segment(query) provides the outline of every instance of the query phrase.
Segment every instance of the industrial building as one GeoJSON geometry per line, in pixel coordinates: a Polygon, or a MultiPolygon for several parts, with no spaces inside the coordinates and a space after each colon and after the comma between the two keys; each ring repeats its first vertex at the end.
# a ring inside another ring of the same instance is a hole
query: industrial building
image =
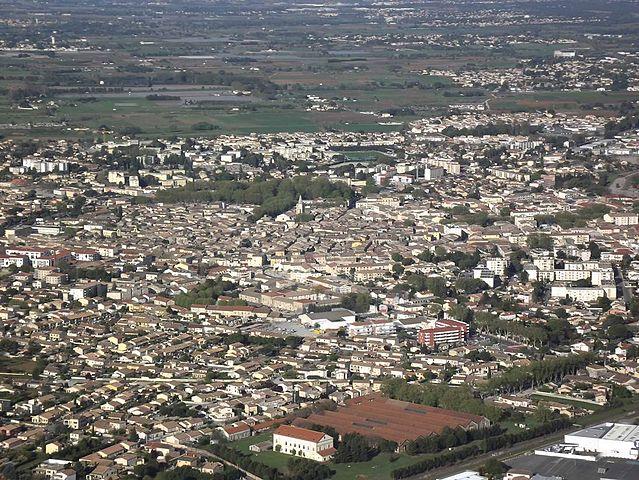
{"type": "Polygon", "coordinates": [[[576,445],[576,451],[595,454],[602,457],[610,457],[639,460],[639,426],[627,424],[607,423],[597,425],[583,429],[565,436],[565,444],[576,445]]]}

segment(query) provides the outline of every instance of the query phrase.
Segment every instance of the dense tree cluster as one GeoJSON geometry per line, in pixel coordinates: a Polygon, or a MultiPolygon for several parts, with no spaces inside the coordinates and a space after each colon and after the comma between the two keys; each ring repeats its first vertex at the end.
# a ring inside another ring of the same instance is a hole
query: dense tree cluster
{"type": "Polygon", "coordinates": [[[480,399],[475,397],[470,388],[466,387],[452,387],[446,384],[410,384],[404,379],[390,379],[385,381],[382,387],[383,393],[390,398],[419,404],[465,412],[484,416],[493,421],[499,420],[502,415],[501,409],[487,405],[480,399]]]}
{"type": "Polygon", "coordinates": [[[639,113],[634,115],[628,115],[617,121],[613,120],[609,121],[604,127],[605,134],[605,138],[612,138],[620,133],[631,130],[639,128],[639,113]]]}
{"type": "Polygon", "coordinates": [[[541,249],[548,250],[552,249],[554,242],[553,238],[547,234],[541,233],[529,234],[526,240],[527,245],[531,248],[536,248],[541,249]]]}
{"type": "Polygon", "coordinates": [[[560,418],[520,432],[503,434],[486,438],[477,443],[464,446],[442,453],[430,456],[424,460],[408,466],[396,469],[392,471],[392,478],[395,480],[409,477],[441,467],[454,464],[462,460],[481,454],[493,451],[558,431],[569,427],[571,423],[568,419],[560,418]]]}
{"type": "Polygon", "coordinates": [[[244,476],[239,470],[227,467],[222,471],[211,474],[204,473],[198,470],[188,467],[179,467],[173,469],[160,472],[155,478],[157,480],[238,480],[244,476]]]}
{"type": "Polygon", "coordinates": [[[571,338],[574,334],[574,329],[565,318],[549,318],[544,324],[530,324],[499,319],[496,315],[486,312],[476,312],[474,320],[474,325],[479,331],[494,334],[534,346],[541,346],[546,344],[555,345],[560,345],[566,340],[571,338]]]}
{"type": "Polygon", "coordinates": [[[191,417],[196,416],[198,412],[194,410],[189,407],[183,402],[177,402],[175,403],[168,403],[163,405],[159,408],[158,413],[165,416],[178,417],[191,417]]]}
{"type": "Polygon", "coordinates": [[[576,373],[579,369],[584,367],[592,361],[592,355],[585,354],[581,355],[572,355],[565,357],[554,357],[532,362],[526,366],[517,366],[504,371],[501,375],[491,378],[483,388],[486,392],[491,394],[512,393],[529,388],[534,388],[550,381],[557,382],[567,375],[576,373]]]}
{"type": "Polygon", "coordinates": [[[611,210],[608,206],[600,204],[593,204],[593,205],[583,208],[578,211],[573,213],[569,212],[559,212],[553,215],[539,215],[535,216],[536,221],[540,224],[554,225],[555,224],[565,229],[584,227],[587,221],[596,219],[601,217],[611,210]]]}
{"type": "Polygon", "coordinates": [[[69,280],[74,281],[80,279],[87,279],[108,282],[112,280],[113,274],[102,267],[94,268],[88,268],[80,267],[64,262],[60,262],[58,266],[61,272],[65,273],[69,276],[69,280]]]}
{"type": "Polygon", "coordinates": [[[485,350],[481,350],[477,349],[472,351],[465,355],[465,358],[470,360],[473,362],[478,362],[482,361],[485,362],[494,361],[495,357],[492,354],[485,350]]]}
{"type": "Polygon", "coordinates": [[[253,336],[237,332],[225,336],[220,340],[226,344],[241,343],[244,345],[254,345],[262,347],[258,350],[258,354],[270,356],[278,354],[281,349],[286,348],[296,348],[301,344],[303,339],[300,337],[292,336],[288,336],[284,338],[278,337],[271,337],[253,336]]]}
{"type": "Polygon", "coordinates": [[[415,290],[420,292],[429,291],[436,296],[446,298],[448,289],[447,290],[446,280],[442,277],[427,276],[422,274],[411,274],[405,279],[408,285],[415,290]]]}
{"type": "Polygon", "coordinates": [[[416,257],[422,261],[436,263],[443,261],[452,261],[455,265],[461,269],[466,270],[474,268],[479,262],[481,258],[479,252],[476,251],[471,254],[465,252],[457,251],[446,252],[436,249],[435,253],[427,249],[416,257]]]}
{"type": "Polygon", "coordinates": [[[513,135],[529,135],[537,133],[541,131],[541,126],[533,125],[526,123],[513,123],[509,124],[505,123],[494,123],[496,124],[479,125],[472,128],[458,128],[451,126],[446,127],[442,132],[444,135],[452,137],[459,136],[479,136],[504,134],[513,135]]]}
{"type": "Polygon", "coordinates": [[[520,306],[516,299],[505,295],[495,294],[491,294],[488,292],[484,292],[481,297],[479,303],[481,305],[488,305],[494,309],[498,309],[507,312],[516,312],[520,310],[520,306]]]}
{"type": "Polygon", "coordinates": [[[441,433],[418,438],[411,442],[407,446],[407,453],[412,455],[426,453],[437,453],[446,449],[460,446],[478,440],[501,434],[503,430],[498,425],[494,425],[485,429],[466,430],[460,427],[453,429],[446,427],[441,433]]]}
{"type": "Polygon", "coordinates": [[[573,188],[588,192],[591,195],[604,195],[607,191],[607,186],[610,182],[610,178],[604,171],[597,176],[585,174],[576,175],[568,174],[557,177],[555,187],[559,189],[569,189],[573,188]]]}
{"type": "Polygon", "coordinates": [[[288,474],[287,479],[294,480],[322,480],[330,477],[334,473],[327,465],[303,458],[296,458],[294,457],[289,460],[287,464],[288,474]]]}
{"type": "Polygon", "coordinates": [[[333,458],[336,463],[341,463],[364,462],[369,460],[379,453],[377,449],[373,446],[370,443],[366,438],[359,434],[355,433],[346,433],[343,437],[333,458]]]}
{"type": "Polygon", "coordinates": [[[489,288],[488,284],[483,281],[479,279],[468,277],[462,277],[457,280],[455,284],[455,288],[460,292],[467,294],[473,294],[481,292],[489,288]]]}
{"type": "Polygon", "coordinates": [[[529,344],[541,346],[548,340],[548,335],[546,331],[542,326],[536,325],[532,325],[500,319],[495,315],[484,312],[480,312],[475,315],[475,320],[474,324],[479,332],[494,334],[529,344]]]}
{"type": "Polygon", "coordinates": [[[236,285],[231,282],[225,281],[220,278],[215,279],[208,279],[193,289],[186,293],[180,294],[175,297],[175,301],[176,305],[187,308],[194,304],[210,305],[216,302],[218,297],[224,293],[235,289],[236,285]]]}
{"type": "Polygon", "coordinates": [[[14,355],[19,351],[20,347],[19,343],[17,341],[7,338],[2,338],[0,341],[0,352],[6,353],[14,355]]]}
{"type": "Polygon", "coordinates": [[[490,458],[480,469],[480,474],[487,476],[491,479],[497,477],[501,478],[501,476],[508,471],[509,467],[502,462],[494,458],[490,458]]]}
{"type": "Polygon", "coordinates": [[[371,296],[367,293],[352,293],[342,296],[340,306],[347,309],[351,310],[357,313],[363,313],[368,312],[370,306],[372,302],[371,296]]]}
{"type": "Polygon", "coordinates": [[[247,181],[226,180],[211,182],[194,182],[179,188],[161,190],[157,192],[156,199],[161,202],[168,203],[184,202],[199,203],[206,203],[214,201],[222,201],[228,203],[258,205],[252,215],[252,219],[258,219],[264,216],[275,216],[291,209],[297,202],[300,195],[306,199],[313,199],[322,198],[343,201],[353,198],[355,192],[342,182],[332,182],[323,177],[313,177],[307,175],[290,178],[247,181]]]}
{"type": "Polygon", "coordinates": [[[618,315],[608,315],[603,323],[601,331],[602,337],[614,343],[617,343],[631,337],[633,334],[627,325],[631,320],[618,315]]]}
{"type": "Polygon", "coordinates": [[[454,219],[447,219],[446,223],[453,222],[453,221],[465,223],[472,225],[489,226],[495,223],[500,218],[492,216],[485,212],[471,212],[469,208],[465,206],[455,206],[451,211],[451,213],[454,217],[454,219]]]}
{"type": "Polygon", "coordinates": [[[195,85],[227,86],[240,90],[246,90],[266,94],[276,93],[280,87],[276,84],[266,79],[256,76],[230,72],[223,70],[199,72],[182,70],[168,71],[140,72],[123,75],[117,75],[104,77],[104,86],[91,85],[89,79],[83,79],[84,83],[89,85],[82,89],[97,92],[105,91],[105,88],[109,88],[111,92],[124,91],[126,87],[162,85],[190,84],[195,85]]]}

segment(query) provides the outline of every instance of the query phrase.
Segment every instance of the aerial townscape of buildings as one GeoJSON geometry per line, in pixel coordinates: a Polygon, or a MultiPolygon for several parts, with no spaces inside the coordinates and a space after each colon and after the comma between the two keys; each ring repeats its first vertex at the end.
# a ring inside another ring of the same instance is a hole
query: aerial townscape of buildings
{"type": "MultiPolygon", "coordinates": [[[[12,111],[46,111],[56,122],[20,124],[8,120],[0,133],[0,480],[240,480],[386,480],[435,478],[453,480],[630,480],[639,477],[639,152],[639,73],[636,42],[602,56],[578,45],[573,30],[533,38],[512,34],[371,33],[365,22],[343,30],[330,23],[331,42],[359,48],[392,48],[386,63],[406,61],[412,78],[435,78],[445,86],[417,86],[423,96],[447,87],[436,108],[367,109],[350,94],[329,95],[329,85],[312,93],[289,85],[285,94],[249,76],[260,69],[247,57],[226,56],[224,62],[242,65],[240,73],[221,73],[213,80],[233,90],[226,101],[248,103],[256,93],[244,85],[253,81],[266,102],[298,95],[303,115],[347,115],[342,125],[373,117],[373,128],[279,128],[227,130],[201,120],[191,134],[152,134],[140,129],[93,123],[92,104],[108,102],[105,117],[128,106],[172,102],[175,92],[159,88],[145,98],[94,83],[91,97],[73,97],[75,86],[49,85],[46,92],[1,90],[16,68],[0,68],[0,109],[6,99],[12,111]],[[417,49],[486,49],[497,54],[522,44],[544,52],[511,65],[467,63],[418,62],[408,53],[417,49]],[[85,109],[87,128],[74,126],[76,109],[85,109]],[[612,103],[591,102],[579,94],[595,92],[612,103]],[[553,99],[579,102],[578,109],[553,104],[553,99]],[[557,96],[534,101],[540,90],[557,96]]],[[[536,17],[482,7],[465,14],[442,7],[434,13],[391,2],[376,13],[374,6],[313,6],[292,2],[289,7],[255,6],[254,15],[309,15],[309,22],[337,21],[358,14],[390,27],[411,22],[464,30],[475,24],[493,28],[561,24],[552,6],[536,17]]],[[[83,31],[54,33],[48,16],[0,15],[0,56],[48,60],[109,50],[83,31]],[[39,35],[9,39],[1,28],[39,35]]],[[[191,115],[211,92],[191,87],[176,88],[191,115]]],[[[341,64],[368,60],[357,50],[327,60],[339,75],[359,75],[341,64]]],[[[586,39],[608,45],[625,38],[600,34],[604,27],[586,31],[586,39]]],[[[122,69],[104,61],[99,68],[135,74],[153,71],[148,58],[142,67],[122,69]]],[[[132,35],[151,59],[163,58],[160,46],[132,35]]],[[[77,59],[59,75],[94,75],[77,59]]],[[[241,41],[247,49],[269,37],[257,37],[241,41]]],[[[586,20],[572,16],[565,24],[577,29],[586,20]]],[[[210,61],[199,49],[186,60],[210,61]]],[[[237,40],[223,39],[234,55],[237,40]]],[[[228,17],[244,22],[246,12],[228,17]]]]}

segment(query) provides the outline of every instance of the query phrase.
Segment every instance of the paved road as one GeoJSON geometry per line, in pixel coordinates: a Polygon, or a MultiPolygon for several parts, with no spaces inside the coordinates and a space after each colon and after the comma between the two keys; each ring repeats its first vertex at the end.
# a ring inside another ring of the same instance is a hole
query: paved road
{"type": "Polygon", "coordinates": [[[620,268],[616,267],[614,269],[615,275],[615,279],[621,290],[626,305],[628,305],[632,298],[632,288],[626,285],[625,280],[623,276],[623,273],[620,268]]]}

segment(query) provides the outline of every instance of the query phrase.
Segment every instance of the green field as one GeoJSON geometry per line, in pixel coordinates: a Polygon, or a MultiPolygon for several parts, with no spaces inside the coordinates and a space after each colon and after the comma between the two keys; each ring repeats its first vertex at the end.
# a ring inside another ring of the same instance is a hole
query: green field
{"type": "Polygon", "coordinates": [[[9,358],[0,356],[0,373],[8,373],[31,374],[35,366],[35,362],[29,358],[23,357],[9,358]]]}
{"type": "MultiPolygon", "coordinates": [[[[36,37],[44,43],[37,50],[3,52],[0,56],[0,123],[20,126],[0,129],[0,136],[12,138],[91,138],[102,134],[97,129],[104,126],[116,133],[143,137],[198,136],[257,133],[337,131],[382,132],[402,130],[410,120],[446,113],[452,103],[478,103],[489,100],[492,111],[511,111],[551,109],[573,113],[611,115],[623,101],[637,101],[639,95],[629,92],[576,92],[492,93],[490,86],[469,89],[482,96],[468,96],[468,89],[452,85],[448,72],[476,71],[518,67],[529,60],[553,62],[553,50],[567,46],[558,38],[574,40],[569,44],[587,56],[611,54],[634,48],[637,42],[635,23],[612,8],[609,25],[599,27],[612,36],[586,38],[590,24],[572,24],[573,14],[566,12],[567,24],[543,23],[533,26],[515,19],[514,25],[489,25],[491,16],[509,13],[512,7],[467,5],[458,13],[447,11],[434,25],[411,15],[388,24],[372,22],[365,10],[345,3],[332,6],[339,14],[318,20],[307,13],[315,8],[282,9],[258,2],[250,23],[231,7],[229,12],[215,3],[170,8],[160,16],[140,10],[137,2],[125,1],[95,9],[85,7],[58,25],[58,39],[75,47],[64,51],[48,51],[48,33],[25,31],[20,22],[4,24],[4,35],[17,40],[36,37]],[[149,101],[144,94],[183,89],[192,92],[218,88],[251,92],[251,98],[197,99],[188,107],[180,101],[149,101]],[[309,94],[333,102],[335,110],[307,111],[309,94]],[[380,119],[363,112],[391,112],[402,125],[380,125],[380,119]],[[466,21],[476,11],[487,15],[487,25],[466,21]],[[21,111],[25,98],[39,109],[21,111]],[[68,126],[30,126],[34,123],[64,123],[68,126]],[[92,25],[110,25],[104,30],[92,25]],[[131,16],[135,21],[122,27],[131,16]],[[204,122],[216,128],[203,128],[204,122]],[[117,91],[118,98],[107,97],[117,91]]],[[[13,2],[8,18],[33,15],[26,4],[13,2]]],[[[598,18],[599,12],[579,10],[579,15],[598,18]]],[[[549,15],[562,19],[553,6],[549,15]]],[[[546,7],[535,5],[535,14],[546,7]]]]}
{"type": "Polygon", "coordinates": [[[365,462],[348,464],[331,464],[331,468],[335,469],[336,473],[331,478],[335,480],[350,480],[355,478],[373,480],[387,480],[391,479],[391,472],[395,469],[413,464],[419,461],[419,456],[412,457],[407,455],[401,455],[395,461],[391,461],[389,453],[381,453],[369,462],[365,462]]]}
{"type": "Polygon", "coordinates": [[[507,111],[547,109],[553,109],[557,111],[576,112],[593,114],[593,104],[599,104],[601,113],[606,111],[609,106],[614,106],[624,102],[631,102],[639,100],[639,94],[635,92],[609,92],[584,91],[580,92],[540,92],[516,94],[508,93],[490,100],[491,109],[507,111]]]}
{"type": "MultiPolygon", "coordinates": [[[[255,64],[269,72],[253,74],[280,86],[279,90],[269,93],[255,92],[251,100],[229,97],[188,106],[179,101],[151,101],[145,94],[181,91],[192,94],[216,88],[210,84],[174,83],[165,86],[149,80],[149,86],[134,86],[130,96],[125,85],[120,87],[121,95],[110,97],[97,93],[62,94],[68,86],[84,92],[100,78],[116,79],[126,76],[126,72],[104,68],[104,62],[111,60],[102,52],[71,53],[51,58],[42,55],[22,58],[0,56],[0,89],[9,92],[25,84],[39,85],[47,92],[40,100],[30,102],[38,109],[22,110],[10,95],[0,95],[0,124],[18,124],[19,128],[0,128],[0,134],[6,137],[77,138],[96,137],[98,128],[104,127],[118,134],[133,134],[143,137],[184,136],[214,136],[225,134],[337,131],[372,132],[398,131],[414,119],[446,112],[448,105],[455,103],[480,103],[488,100],[493,111],[510,111],[552,109],[582,114],[598,113],[607,114],[621,102],[638,100],[639,94],[631,92],[572,92],[496,93],[484,92],[484,96],[464,96],[465,89],[452,85],[448,76],[420,75],[421,71],[440,68],[493,68],[524,56],[549,56],[555,46],[530,43],[509,46],[500,55],[480,47],[453,51],[427,47],[415,51],[408,49],[401,59],[385,48],[370,45],[365,52],[351,55],[359,62],[340,55],[323,56],[295,45],[286,46],[291,56],[256,60],[255,64]],[[326,111],[307,111],[309,94],[334,101],[338,109],[326,111]],[[385,119],[360,112],[392,112],[396,117],[385,119]],[[64,123],[68,126],[31,126],[35,123],[64,123]],[[55,75],[59,83],[51,85],[49,75],[55,75]],[[207,130],[200,126],[206,123],[215,127],[207,130]],[[389,120],[401,125],[382,125],[389,120]]],[[[218,59],[207,65],[177,56],[163,56],[162,62],[173,67],[201,73],[220,68],[237,75],[250,76],[244,68],[226,64],[218,59]]],[[[132,62],[130,47],[140,54],[149,49],[123,37],[117,45],[116,60],[124,67],[132,62]]],[[[218,41],[199,43],[159,42],[157,47],[181,54],[193,53],[190,49],[216,45],[218,41]]]]}
{"type": "Polygon", "coordinates": [[[298,109],[281,108],[276,106],[256,106],[251,109],[243,107],[236,111],[230,106],[221,105],[208,108],[204,107],[193,108],[150,101],[143,98],[122,97],[97,100],[93,102],[75,102],[65,99],[58,102],[60,106],[53,115],[49,115],[43,110],[16,110],[0,99],[0,115],[5,123],[24,125],[31,123],[58,122],[67,121],[68,128],[62,127],[19,129],[0,129],[0,133],[9,136],[33,135],[58,137],[63,136],[84,136],[92,134],[101,127],[121,133],[133,133],[143,136],[214,136],[222,134],[273,133],[282,132],[313,132],[329,129],[370,132],[397,131],[402,125],[382,125],[372,121],[370,116],[347,112],[325,115],[320,112],[308,112],[298,109]],[[210,130],[194,128],[199,123],[207,123],[218,127],[210,130]]]}

